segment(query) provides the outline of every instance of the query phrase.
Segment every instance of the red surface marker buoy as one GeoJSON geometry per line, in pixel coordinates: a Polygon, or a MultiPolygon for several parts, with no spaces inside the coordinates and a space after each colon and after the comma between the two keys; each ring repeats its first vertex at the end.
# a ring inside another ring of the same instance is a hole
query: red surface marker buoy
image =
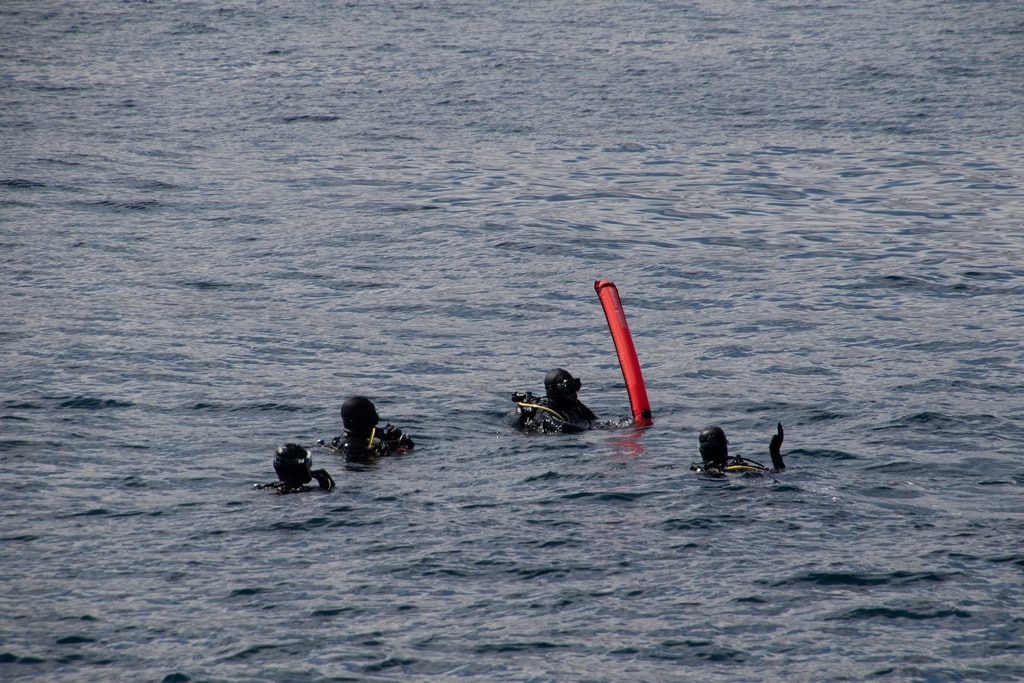
{"type": "Polygon", "coordinates": [[[616,286],[611,281],[599,280],[594,283],[595,290],[601,301],[614,342],[626,385],[635,424],[645,426],[653,424],[652,415],[639,362],[616,286]]]}

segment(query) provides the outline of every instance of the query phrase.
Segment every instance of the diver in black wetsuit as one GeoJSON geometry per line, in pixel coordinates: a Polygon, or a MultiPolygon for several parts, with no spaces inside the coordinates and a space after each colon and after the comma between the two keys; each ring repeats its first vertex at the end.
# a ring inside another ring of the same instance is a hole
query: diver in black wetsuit
{"type": "Polygon", "coordinates": [[[386,456],[395,453],[405,453],[414,447],[413,440],[391,424],[387,424],[382,431],[377,429],[379,418],[374,405],[369,399],[361,396],[355,396],[347,399],[340,410],[345,433],[336,437],[327,445],[323,441],[317,442],[322,446],[345,456],[348,462],[367,463],[379,456],[386,456]]]}
{"type": "Polygon", "coordinates": [[[321,489],[329,491],[335,487],[335,481],[325,469],[312,470],[312,459],[309,451],[297,444],[289,443],[280,446],[275,453],[274,468],[280,481],[264,484],[256,484],[253,488],[260,489],[271,488],[282,494],[302,492],[312,490],[307,484],[315,478],[321,489]]]}
{"type": "Polygon", "coordinates": [[[777,433],[772,437],[769,447],[769,452],[772,463],[771,469],[760,463],[737,456],[728,457],[728,441],[723,430],[717,426],[710,426],[701,431],[699,437],[699,448],[702,459],[702,466],[692,465],[691,470],[708,474],[721,476],[727,473],[746,472],[762,473],[767,472],[781,472],[785,470],[785,465],[780,451],[784,436],[783,426],[778,422],[777,433]]]}
{"type": "Polygon", "coordinates": [[[581,387],[581,380],[572,376],[569,372],[561,368],[556,368],[548,372],[545,378],[546,397],[537,397],[529,392],[512,394],[512,400],[517,404],[516,419],[516,427],[522,431],[532,433],[573,433],[580,432],[592,427],[597,416],[578,399],[578,392],[581,387]]]}

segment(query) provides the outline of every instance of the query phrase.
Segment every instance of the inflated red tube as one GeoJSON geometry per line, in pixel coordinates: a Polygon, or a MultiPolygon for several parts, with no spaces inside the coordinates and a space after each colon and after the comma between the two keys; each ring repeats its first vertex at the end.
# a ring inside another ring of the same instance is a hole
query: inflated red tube
{"type": "Polygon", "coordinates": [[[615,345],[630,401],[635,424],[645,426],[653,424],[652,415],[640,366],[616,286],[611,281],[597,280],[594,285],[603,307],[615,345]]]}

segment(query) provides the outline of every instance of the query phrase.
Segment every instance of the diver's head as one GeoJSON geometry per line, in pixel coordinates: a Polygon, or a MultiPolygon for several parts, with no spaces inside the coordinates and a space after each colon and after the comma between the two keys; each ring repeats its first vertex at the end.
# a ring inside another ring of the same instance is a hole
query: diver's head
{"type": "Polygon", "coordinates": [[[379,418],[374,405],[369,399],[361,396],[355,396],[347,399],[343,404],[340,411],[344,427],[347,432],[358,434],[369,434],[374,427],[378,424],[379,418]]]}
{"type": "Polygon", "coordinates": [[[569,372],[561,368],[555,368],[548,372],[544,380],[547,397],[553,401],[557,402],[564,401],[576,401],[578,392],[581,387],[581,380],[572,376],[569,372]]]}
{"type": "Polygon", "coordinates": [[[310,453],[300,445],[292,443],[282,444],[277,450],[274,459],[274,468],[278,476],[279,480],[291,486],[301,486],[312,480],[311,470],[312,462],[310,453]]]}
{"type": "Polygon", "coordinates": [[[705,467],[712,467],[723,469],[727,466],[728,454],[728,441],[723,430],[717,426],[708,426],[699,433],[699,450],[705,467]]]}

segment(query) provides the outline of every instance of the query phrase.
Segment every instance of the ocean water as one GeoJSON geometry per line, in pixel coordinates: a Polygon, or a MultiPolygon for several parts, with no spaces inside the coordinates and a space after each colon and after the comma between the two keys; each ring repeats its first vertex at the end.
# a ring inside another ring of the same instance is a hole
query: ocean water
{"type": "Polygon", "coordinates": [[[1024,681],[1024,6],[1014,0],[589,2],[551,1],[55,2],[0,2],[0,679],[14,681],[1024,681]],[[593,281],[617,283],[648,386],[654,425],[543,437],[520,435],[510,427],[511,391],[541,391],[544,373],[558,365],[583,378],[582,400],[606,420],[630,415],[626,389],[593,281]],[[314,444],[340,432],[339,405],[361,393],[418,442],[413,453],[354,470],[314,444]],[[777,421],[786,427],[786,473],[713,480],[690,472],[701,427],[723,425],[733,452],[764,460],[777,421]],[[273,480],[272,453],[281,442],[302,442],[339,483],[335,491],[279,496],[251,486],[273,480]]]}

